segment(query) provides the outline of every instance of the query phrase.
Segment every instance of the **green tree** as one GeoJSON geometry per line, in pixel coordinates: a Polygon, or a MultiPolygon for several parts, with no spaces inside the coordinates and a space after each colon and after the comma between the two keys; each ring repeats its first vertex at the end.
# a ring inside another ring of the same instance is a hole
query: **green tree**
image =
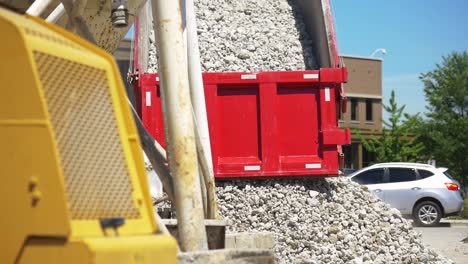
{"type": "Polygon", "coordinates": [[[441,64],[436,64],[436,68],[432,71],[421,74],[420,78],[423,82],[426,99],[429,105],[427,107],[428,113],[426,114],[427,118],[420,127],[420,133],[423,133],[420,141],[425,143],[428,151],[436,161],[438,166],[449,168],[452,175],[459,179],[463,184],[467,184],[468,168],[468,58],[468,54],[466,51],[461,53],[454,52],[448,56],[444,57],[441,64]]]}
{"type": "Polygon", "coordinates": [[[384,110],[389,113],[390,116],[388,121],[383,120],[384,125],[381,136],[378,136],[367,139],[358,133],[359,136],[363,145],[367,150],[376,154],[376,162],[416,161],[421,154],[424,148],[423,144],[416,142],[417,137],[412,133],[413,125],[418,121],[418,116],[411,116],[405,113],[404,112],[405,105],[399,107],[396,102],[395,97],[395,92],[392,90],[388,105],[383,105],[384,110]]]}

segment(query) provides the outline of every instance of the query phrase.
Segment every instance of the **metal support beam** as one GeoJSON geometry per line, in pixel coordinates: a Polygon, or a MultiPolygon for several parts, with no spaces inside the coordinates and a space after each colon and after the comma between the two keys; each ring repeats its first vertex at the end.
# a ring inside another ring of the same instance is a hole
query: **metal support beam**
{"type": "Polygon", "coordinates": [[[46,19],[47,22],[52,23],[56,23],[65,13],[65,9],[62,3],[60,3],[51,13],[46,19]]]}
{"type": "Polygon", "coordinates": [[[174,183],[169,171],[165,165],[166,159],[165,153],[159,152],[155,144],[156,141],[154,139],[148,132],[145,128],[138,115],[132,105],[129,99],[128,103],[131,109],[138,132],[143,149],[151,164],[153,168],[158,175],[163,185],[163,187],[169,198],[173,202],[175,201],[174,188],[174,183]]]}
{"type": "Polygon", "coordinates": [[[37,0],[27,9],[26,13],[33,16],[40,16],[48,7],[54,0],[37,0]]]}
{"type": "Polygon", "coordinates": [[[175,202],[177,213],[179,235],[180,239],[179,243],[182,251],[207,250],[207,238],[205,229],[197,157],[195,135],[193,121],[188,77],[181,16],[180,1],[153,0],[152,5],[159,60],[159,74],[161,82],[164,120],[166,128],[166,138],[169,166],[174,179],[175,195],[175,202]]]}

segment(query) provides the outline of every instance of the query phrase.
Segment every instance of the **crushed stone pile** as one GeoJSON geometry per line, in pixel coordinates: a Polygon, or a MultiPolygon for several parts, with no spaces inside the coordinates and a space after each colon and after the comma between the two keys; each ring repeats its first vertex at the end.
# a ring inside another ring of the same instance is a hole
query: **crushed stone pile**
{"type": "Polygon", "coordinates": [[[287,179],[222,181],[217,183],[220,214],[230,222],[228,232],[273,232],[275,236],[275,255],[278,263],[453,263],[442,256],[421,244],[420,234],[413,230],[411,223],[402,217],[399,211],[382,202],[363,187],[343,177],[324,179],[287,179]]]}
{"type": "MultiPolygon", "coordinates": [[[[217,181],[217,193],[219,201],[220,214],[231,222],[228,232],[254,232],[269,231],[274,233],[276,241],[275,253],[278,263],[450,263],[452,262],[422,245],[419,234],[412,230],[412,226],[407,220],[403,219],[398,211],[381,202],[364,188],[352,182],[347,178],[328,178],[330,179],[263,180],[217,181]]],[[[306,31],[300,10],[292,1],[282,0],[195,0],[202,69],[210,72],[294,70],[317,69],[316,60],[312,51],[312,40],[306,31]]],[[[157,55],[154,45],[150,51],[150,72],[157,72],[157,55]]],[[[154,44],[155,40],[151,35],[150,43],[154,44]]]]}
{"type": "MultiPolygon", "coordinates": [[[[241,1],[233,0],[198,0],[194,2],[196,11],[198,38],[201,57],[202,71],[219,72],[240,71],[247,72],[293,70],[309,70],[318,68],[312,49],[312,40],[306,30],[299,8],[292,3],[284,0],[245,0],[241,1]]],[[[150,35],[149,73],[157,72],[157,56],[156,52],[154,34],[150,35]]]]}
{"type": "Polygon", "coordinates": [[[197,23],[199,39],[200,52],[204,58],[202,62],[202,70],[215,72],[228,71],[245,71],[300,70],[317,68],[312,51],[312,40],[306,31],[302,16],[297,7],[288,1],[254,0],[237,1],[233,0],[200,0],[195,2],[197,13],[197,23]]]}

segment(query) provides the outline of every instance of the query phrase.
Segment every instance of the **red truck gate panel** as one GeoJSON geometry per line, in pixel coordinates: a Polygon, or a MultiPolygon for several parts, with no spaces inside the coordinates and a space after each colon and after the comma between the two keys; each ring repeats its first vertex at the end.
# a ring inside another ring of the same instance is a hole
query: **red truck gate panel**
{"type": "Polygon", "coordinates": [[[136,103],[136,110],[148,132],[165,148],[164,125],[162,113],[161,109],[162,109],[159,86],[159,79],[156,74],[141,74],[135,87],[136,103]]]}
{"type": "MultiPolygon", "coordinates": [[[[341,144],[350,144],[350,130],[340,130],[337,125],[337,111],[341,98],[341,85],[346,79],[346,68],[313,71],[242,73],[204,73],[203,76],[214,170],[216,178],[232,178],[265,176],[269,177],[280,176],[318,176],[323,177],[337,175],[339,166],[339,152],[341,152],[341,144]]],[[[158,82],[156,74],[142,74],[136,89],[139,113],[145,126],[153,136],[164,146],[164,133],[158,82]]]]}

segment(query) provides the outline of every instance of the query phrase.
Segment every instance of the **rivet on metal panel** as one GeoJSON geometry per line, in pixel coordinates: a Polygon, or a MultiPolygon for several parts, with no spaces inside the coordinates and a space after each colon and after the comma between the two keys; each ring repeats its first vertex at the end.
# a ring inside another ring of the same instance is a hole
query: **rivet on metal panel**
{"type": "Polygon", "coordinates": [[[28,188],[29,191],[31,192],[37,187],[38,183],[38,178],[34,176],[32,176],[29,181],[28,188]]]}
{"type": "Polygon", "coordinates": [[[42,193],[37,189],[34,189],[34,191],[32,191],[31,196],[31,204],[34,208],[35,207],[41,198],[42,197],[42,193]]]}
{"type": "Polygon", "coordinates": [[[139,198],[135,198],[135,206],[138,208],[142,206],[143,205],[143,201],[142,198],[138,197],[139,198]]]}
{"type": "Polygon", "coordinates": [[[34,176],[32,176],[29,181],[28,186],[28,190],[31,194],[31,204],[34,208],[36,206],[40,199],[42,195],[39,189],[38,188],[38,178],[34,176]]]}

